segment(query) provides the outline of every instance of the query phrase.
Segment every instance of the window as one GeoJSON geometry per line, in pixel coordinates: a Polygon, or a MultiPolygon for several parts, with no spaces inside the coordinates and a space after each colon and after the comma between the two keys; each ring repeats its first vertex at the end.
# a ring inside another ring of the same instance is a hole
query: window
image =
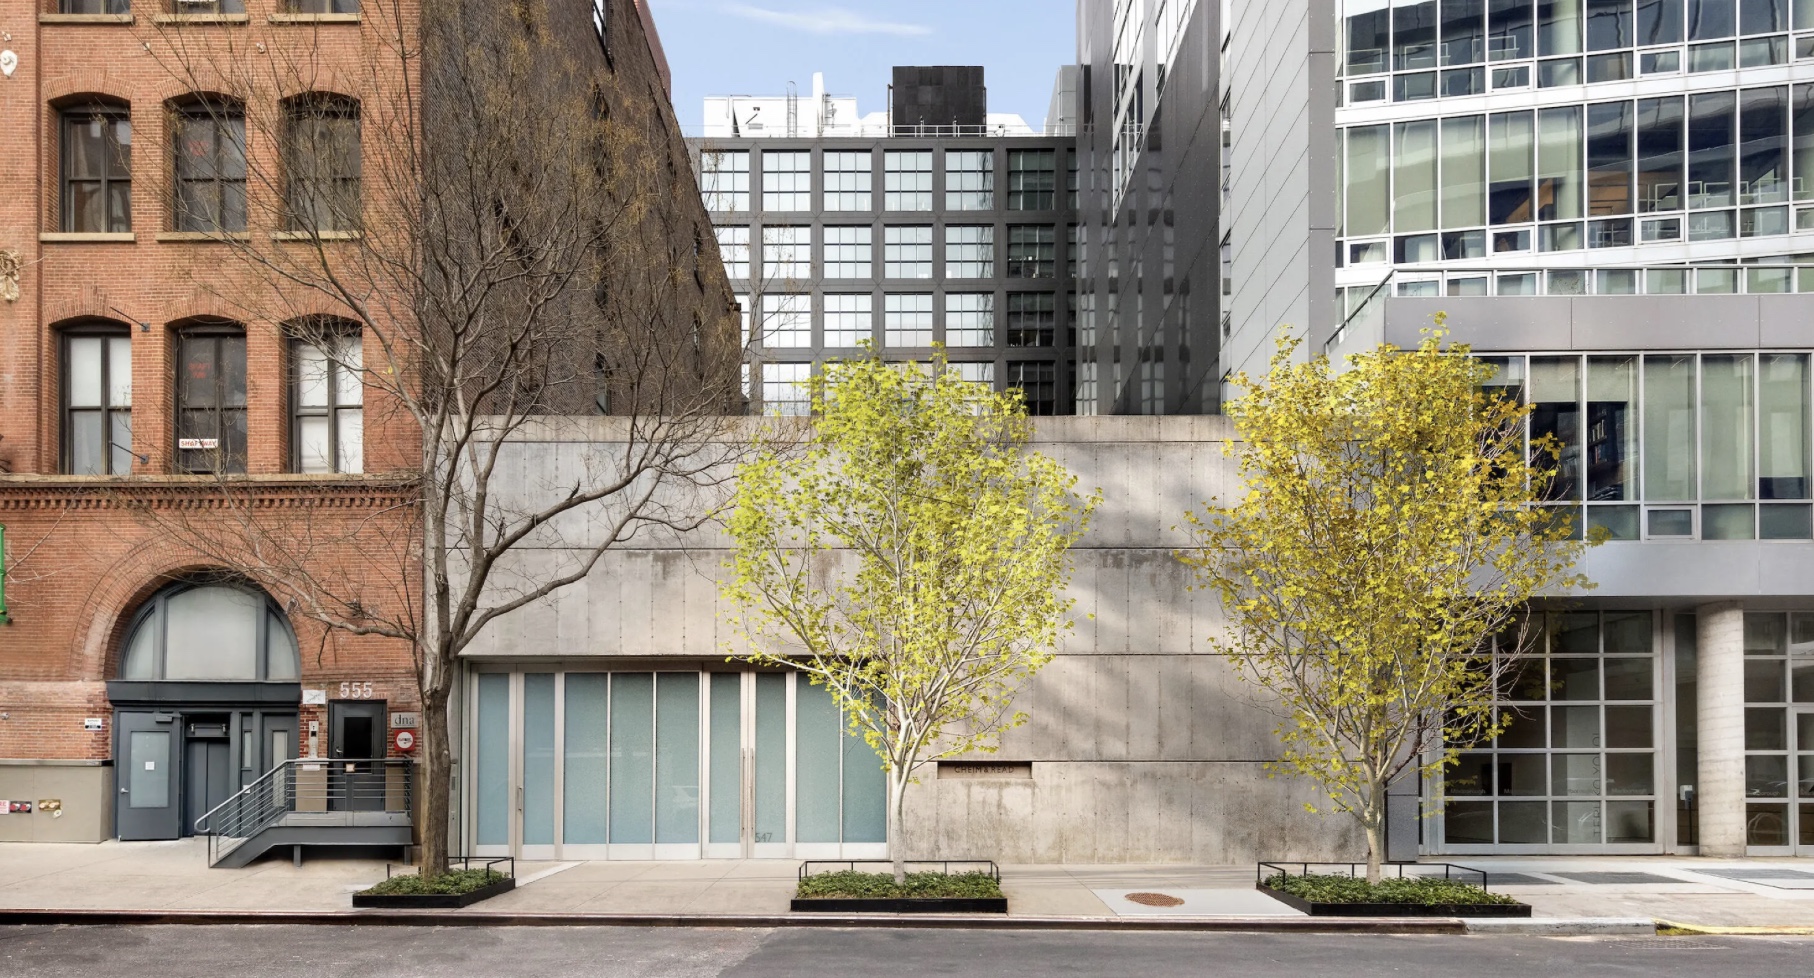
{"type": "Polygon", "coordinates": [[[214,102],[197,102],[178,108],[175,119],[175,199],[172,207],[176,231],[242,231],[246,229],[246,165],[244,115],[239,106],[214,102]]]}
{"type": "Polygon", "coordinates": [[[932,207],[932,153],[928,151],[905,151],[901,152],[885,152],[885,209],[889,211],[930,211],[932,207]]]}
{"type": "Polygon", "coordinates": [[[98,15],[122,15],[130,12],[129,0],[60,0],[57,12],[65,14],[98,15]]]}
{"type": "Polygon", "coordinates": [[[286,9],[291,13],[314,14],[355,14],[360,12],[359,0],[286,0],[286,9]]]}
{"type": "Polygon", "coordinates": [[[855,227],[825,227],[825,277],[829,279],[869,278],[872,274],[873,229],[867,226],[855,227]]]}
{"type": "Polygon", "coordinates": [[[1009,152],[1008,167],[1008,210],[1052,210],[1054,205],[1056,175],[1055,168],[1055,153],[1051,150],[1015,150],[1009,152]]]}
{"type": "Polygon", "coordinates": [[[88,233],[123,233],[131,231],[131,123],[125,108],[95,105],[66,110],[62,113],[60,230],[67,232],[88,233]]]}
{"type": "Polygon", "coordinates": [[[950,210],[988,210],[993,208],[993,153],[989,151],[947,151],[945,155],[946,165],[946,207],[950,210]]]}
{"type": "Polygon", "coordinates": [[[766,227],[763,231],[763,263],[762,274],[769,279],[808,279],[811,274],[811,228],[803,226],[766,227]]]}
{"type": "Polygon", "coordinates": [[[1049,347],[1055,344],[1055,296],[1051,293],[1009,293],[1007,297],[1007,344],[1012,347],[1049,347]]]}
{"type": "Polygon", "coordinates": [[[243,0],[170,0],[169,7],[172,13],[194,15],[241,14],[245,13],[243,0]]]}
{"type": "Polygon", "coordinates": [[[761,297],[762,305],[761,335],[763,346],[771,348],[811,348],[811,296],[804,294],[770,294],[761,297]]]}
{"type": "Polygon", "coordinates": [[[931,294],[889,294],[884,296],[884,343],[887,348],[929,347],[933,341],[932,298],[931,294]]]}
{"type": "Polygon", "coordinates": [[[995,334],[994,295],[990,293],[946,293],[945,343],[953,347],[993,347],[995,334]]]}
{"type": "Polygon", "coordinates": [[[216,584],[180,583],[159,592],[138,612],[121,655],[120,678],[143,681],[171,680],[296,682],[299,663],[298,646],[282,611],[269,597],[250,588],[216,584]]]}
{"type": "Polygon", "coordinates": [[[1067,240],[1067,277],[1076,278],[1082,275],[1087,277],[1087,265],[1083,262],[1084,252],[1084,238],[1079,225],[1072,224],[1067,226],[1066,236],[1067,240]]]}
{"type": "Polygon", "coordinates": [[[1056,414],[1056,364],[1049,362],[1010,361],[1007,365],[1007,387],[1021,389],[1029,416],[1051,416],[1056,414]]]}
{"type": "Polygon", "coordinates": [[[242,473],[246,471],[246,345],[244,332],[228,327],[201,327],[179,333],[176,384],[178,471],[186,473],[242,473]]]}
{"type": "Polygon", "coordinates": [[[293,340],[295,383],[292,434],[294,470],[304,473],[360,473],[363,469],[362,339],[356,332],[325,332],[315,336],[293,340]]]}
{"type": "Polygon", "coordinates": [[[763,209],[767,211],[811,211],[811,153],[806,151],[798,152],[779,152],[769,151],[762,154],[763,209]]]}
{"type": "Polygon", "coordinates": [[[749,184],[750,156],[748,152],[708,151],[701,154],[701,189],[707,210],[721,212],[744,212],[750,210],[750,188],[749,184]]]}
{"type": "Polygon", "coordinates": [[[131,351],[129,334],[123,329],[87,330],[66,332],[63,339],[63,471],[75,475],[129,475],[133,457],[131,451],[131,351]]]}
{"type": "Polygon", "coordinates": [[[1008,278],[1051,278],[1055,276],[1055,233],[1053,227],[1040,225],[1018,225],[1009,227],[1008,258],[1008,278]]]}
{"type": "Polygon", "coordinates": [[[734,280],[750,278],[750,229],[745,226],[715,228],[715,234],[726,276],[734,280]]]}
{"type": "Polygon", "coordinates": [[[306,96],[289,101],[284,158],[287,211],[290,230],[312,233],[354,231],[361,227],[361,149],[359,105],[351,100],[332,96],[306,96]]]}
{"type": "Polygon", "coordinates": [[[872,314],[873,298],[870,294],[832,294],[825,296],[824,345],[829,348],[838,347],[855,347],[873,338],[872,314]]]}
{"type": "Polygon", "coordinates": [[[900,227],[893,226],[885,228],[885,268],[884,277],[890,279],[930,279],[932,275],[932,227],[926,226],[900,227]]]}
{"type": "Polygon", "coordinates": [[[763,411],[768,416],[803,416],[809,414],[811,406],[810,383],[812,368],[811,363],[769,363],[761,365],[763,411]]]}
{"type": "Polygon", "coordinates": [[[966,382],[980,384],[992,389],[994,382],[994,362],[954,362],[948,364],[949,369],[956,374],[958,378],[966,382]]]}
{"type": "Polygon", "coordinates": [[[947,278],[972,279],[994,278],[994,265],[993,226],[951,226],[946,226],[946,274],[947,278]]]}
{"type": "Polygon", "coordinates": [[[829,211],[869,211],[872,207],[872,155],[869,151],[853,152],[841,152],[825,151],[824,156],[824,210],[829,211]]]}

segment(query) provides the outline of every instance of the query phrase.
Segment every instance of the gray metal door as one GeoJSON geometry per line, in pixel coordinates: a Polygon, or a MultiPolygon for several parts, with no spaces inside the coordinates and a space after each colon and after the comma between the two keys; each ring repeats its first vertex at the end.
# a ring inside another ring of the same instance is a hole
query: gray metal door
{"type": "Polygon", "coordinates": [[[387,727],[386,703],[382,701],[331,701],[329,705],[329,745],[330,767],[329,810],[382,811],[385,807],[385,777],[381,762],[385,754],[387,727]]]}
{"type": "Polygon", "coordinates": [[[172,713],[120,712],[115,715],[115,746],[117,790],[116,827],[121,840],[150,840],[177,839],[183,834],[182,817],[184,802],[180,772],[182,747],[181,718],[172,713]]]}
{"type": "Polygon", "coordinates": [[[208,715],[199,717],[188,715],[183,718],[184,735],[184,751],[182,776],[185,810],[181,822],[182,835],[194,834],[196,820],[225,801],[236,790],[231,751],[231,743],[227,717],[208,715]]]}

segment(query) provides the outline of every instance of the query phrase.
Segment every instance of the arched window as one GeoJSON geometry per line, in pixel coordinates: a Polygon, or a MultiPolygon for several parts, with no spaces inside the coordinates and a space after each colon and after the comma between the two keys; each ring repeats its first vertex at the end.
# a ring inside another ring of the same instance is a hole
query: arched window
{"type": "Polygon", "coordinates": [[[59,111],[61,136],[59,174],[60,194],[59,231],[82,233],[122,233],[131,231],[131,125],[128,107],[122,104],[95,102],[64,107],[59,111]]]}
{"type": "Polygon", "coordinates": [[[238,232],[246,230],[246,184],[247,174],[244,108],[236,101],[210,96],[195,96],[171,103],[170,112],[173,134],[173,197],[171,208],[174,229],[180,232],[238,232]]]}
{"type": "Polygon", "coordinates": [[[287,100],[282,152],[288,229],[295,233],[352,232],[361,228],[361,151],[359,102],[342,96],[314,93],[287,100]]]}
{"type": "Polygon", "coordinates": [[[300,677],[297,643],[282,611],[267,595],[247,587],[227,584],[182,583],[168,587],[149,600],[135,618],[121,656],[121,679],[131,680],[238,681],[294,682],[300,677]]]}

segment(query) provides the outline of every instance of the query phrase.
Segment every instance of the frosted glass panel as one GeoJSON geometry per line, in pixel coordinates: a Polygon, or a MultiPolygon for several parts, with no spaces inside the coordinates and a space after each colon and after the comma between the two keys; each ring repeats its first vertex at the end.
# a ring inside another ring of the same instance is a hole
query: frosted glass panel
{"type": "Polygon", "coordinates": [[[1752,499],[1752,358],[1748,355],[1709,355],[1702,358],[1702,435],[1703,499],[1752,499]]]}
{"type": "Polygon", "coordinates": [[[522,842],[526,845],[552,845],[554,840],[555,683],[553,674],[525,674],[524,679],[523,704],[524,729],[523,784],[524,789],[522,842]]]}
{"type": "Polygon", "coordinates": [[[839,711],[829,692],[820,686],[813,686],[803,676],[796,681],[795,841],[809,843],[839,842],[841,833],[840,806],[840,772],[843,734],[839,711]]]}
{"type": "Polygon", "coordinates": [[[70,407],[97,407],[101,405],[101,358],[105,337],[71,337],[68,342],[68,382],[69,386],[68,397],[70,407]]]}
{"type": "Polygon", "coordinates": [[[108,395],[109,405],[114,408],[125,408],[131,406],[131,345],[128,337],[109,337],[107,344],[109,359],[109,382],[108,395]]]}
{"type": "Polygon", "coordinates": [[[612,677],[610,704],[611,755],[610,778],[610,842],[614,844],[648,844],[653,842],[654,738],[654,674],[617,674],[612,677]]]}
{"type": "Polygon", "coordinates": [[[298,677],[298,652],[294,637],[284,621],[275,614],[267,612],[266,625],[267,634],[265,678],[270,681],[295,681],[298,677]]]}
{"type": "Polygon", "coordinates": [[[847,732],[843,743],[842,818],[843,841],[847,843],[880,843],[886,841],[886,783],[879,756],[860,735],[847,732]]]}
{"type": "Polygon", "coordinates": [[[129,808],[165,808],[169,806],[170,766],[170,733],[163,731],[132,731],[129,737],[129,808]]]}
{"type": "Polygon", "coordinates": [[[776,673],[761,673],[756,675],[754,784],[755,804],[753,842],[758,843],[783,843],[787,841],[786,828],[787,686],[792,676],[776,673]]]}
{"type": "Polygon", "coordinates": [[[156,639],[161,627],[158,610],[154,610],[139,625],[133,633],[122,659],[121,678],[129,680],[150,680],[155,678],[156,639]]]}
{"type": "Polygon", "coordinates": [[[199,587],[175,595],[166,600],[165,611],[167,618],[165,676],[169,680],[256,680],[257,630],[264,618],[262,600],[256,595],[230,587],[199,587]]]}
{"type": "Polygon", "coordinates": [[[663,673],[658,677],[657,690],[656,790],[656,842],[661,843],[697,843],[699,839],[700,742],[699,679],[698,673],[663,673]]]}
{"type": "Polygon", "coordinates": [[[508,753],[509,731],[509,676],[504,674],[481,674],[478,678],[478,697],[476,777],[476,842],[480,845],[508,845],[509,787],[508,753]]]}
{"type": "Polygon", "coordinates": [[[714,843],[738,843],[741,839],[741,675],[721,673],[712,675],[709,684],[710,752],[709,769],[710,803],[708,841],[714,843]]]}
{"type": "Polygon", "coordinates": [[[563,842],[569,844],[604,844],[606,840],[607,786],[607,675],[602,673],[567,673],[565,680],[563,819],[563,842]]]}

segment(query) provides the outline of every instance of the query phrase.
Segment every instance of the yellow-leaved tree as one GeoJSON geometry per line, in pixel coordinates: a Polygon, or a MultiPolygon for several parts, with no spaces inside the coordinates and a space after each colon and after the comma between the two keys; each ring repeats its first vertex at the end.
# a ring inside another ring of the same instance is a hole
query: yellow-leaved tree
{"type": "Polygon", "coordinates": [[[1436,776],[1466,747],[1499,734],[1510,720],[1493,706],[1513,662],[1530,643],[1528,604],[1534,596],[1592,586],[1572,569],[1583,550],[1566,511],[1541,505],[1559,454],[1549,440],[1526,441],[1528,406],[1490,386],[1496,369],[1462,345],[1444,346],[1440,321],[1414,350],[1384,345],[1337,368],[1325,355],[1293,364],[1296,341],[1282,340],[1264,381],[1235,377],[1240,395],[1227,406],[1239,437],[1228,446],[1245,484],[1241,497],[1190,515],[1196,545],[1178,556],[1197,571],[1199,586],[1219,595],[1229,623],[1226,633],[1210,640],[1243,677],[1270,693],[1283,753],[1268,771],[1305,776],[1326,792],[1335,811],[1354,815],[1366,835],[1369,881],[1380,879],[1388,786],[1414,771],[1436,776]]]}
{"type": "Polygon", "coordinates": [[[1059,635],[1070,628],[1069,549],[1082,533],[1097,498],[1079,498],[1074,477],[1057,462],[1026,447],[1032,431],[1018,390],[1000,394],[948,371],[941,354],[926,374],[915,365],[889,365],[872,356],[831,365],[812,384],[813,424],[803,446],[778,451],[764,446],[738,468],[734,508],[728,520],[734,556],[723,594],[740,608],[748,661],[797,669],[830,692],[849,724],[876,751],[887,774],[889,831],[897,883],[906,876],[902,828],[905,792],[920,767],[939,758],[998,748],[1000,734],[1026,720],[1011,704],[1018,688],[1052,657],[1059,635]]]}

